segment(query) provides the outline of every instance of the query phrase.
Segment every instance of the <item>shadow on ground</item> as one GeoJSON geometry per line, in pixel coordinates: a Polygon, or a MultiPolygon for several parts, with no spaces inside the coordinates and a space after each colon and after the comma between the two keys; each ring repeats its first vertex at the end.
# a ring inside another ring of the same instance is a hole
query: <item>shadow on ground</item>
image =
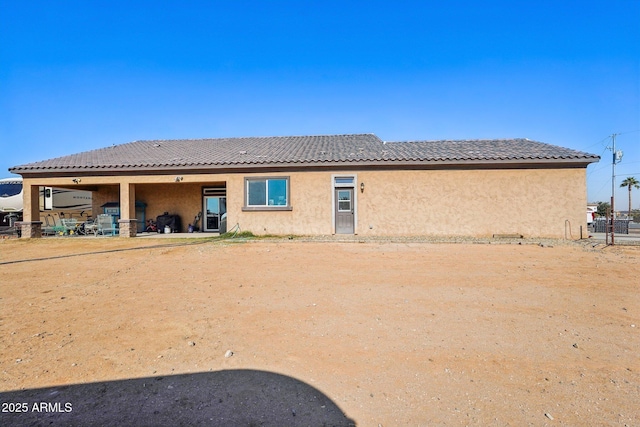
{"type": "Polygon", "coordinates": [[[225,370],[214,372],[134,379],[5,392],[0,393],[2,408],[0,415],[0,425],[9,426],[209,426],[356,426],[332,400],[310,385],[290,377],[269,372],[252,370],[225,370]]]}

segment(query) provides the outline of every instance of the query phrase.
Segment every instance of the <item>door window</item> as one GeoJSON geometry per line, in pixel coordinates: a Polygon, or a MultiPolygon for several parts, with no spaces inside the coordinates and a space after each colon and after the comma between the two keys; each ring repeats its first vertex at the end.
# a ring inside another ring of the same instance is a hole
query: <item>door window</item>
{"type": "Polygon", "coordinates": [[[210,196],[205,196],[204,199],[205,214],[204,221],[204,231],[219,231],[221,228],[221,223],[224,219],[226,215],[226,197],[210,196]]]}
{"type": "Polygon", "coordinates": [[[339,190],[338,193],[338,211],[341,212],[350,212],[351,210],[351,190],[339,190]]]}
{"type": "Polygon", "coordinates": [[[219,212],[219,198],[217,197],[208,197],[204,200],[206,200],[206,206],[207,214],[209,215],[214,214],[218,214],[219,212]]]}

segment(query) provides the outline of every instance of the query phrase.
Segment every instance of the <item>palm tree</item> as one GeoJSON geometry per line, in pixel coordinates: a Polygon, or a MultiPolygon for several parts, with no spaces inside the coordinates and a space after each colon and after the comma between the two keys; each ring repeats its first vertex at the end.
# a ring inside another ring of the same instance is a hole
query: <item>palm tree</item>
{"type": "Polygon", "coordinates": [[[636,189],[640,189],[640,182],[633,177],[628,177],[621,183],[620,187],[628,187],[629,195],[628,194],[629,200],[629,205],[628,216],[631,216],[632,205],[631,202],[631,193],[632,187],[635,187],[636,189]]]}

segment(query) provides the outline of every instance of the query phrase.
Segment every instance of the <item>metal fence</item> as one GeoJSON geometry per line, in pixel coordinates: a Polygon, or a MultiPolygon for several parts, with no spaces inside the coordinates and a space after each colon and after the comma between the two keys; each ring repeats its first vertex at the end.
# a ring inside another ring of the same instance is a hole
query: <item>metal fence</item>
{"type": "MultiPolygon", "coordinates": [[[[604,218],[596,218],[594,222],[594,231],[597,233],[604,233],[611,230],[611,220],[608,221],[604,218]]],[[[616,219],[614,222],[614,232],[617,234],[629,234],[629,223],[632,221],[628,219],[616,219]]]]}

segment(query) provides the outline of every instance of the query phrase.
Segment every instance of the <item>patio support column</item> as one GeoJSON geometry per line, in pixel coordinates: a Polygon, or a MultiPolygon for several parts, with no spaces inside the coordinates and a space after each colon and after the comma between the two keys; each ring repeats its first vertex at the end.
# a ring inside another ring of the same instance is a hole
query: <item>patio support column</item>
{"type": "Polygon", "coordinates": [[[127,183],[120,183],[120,217],[119,221],[120,237],[135,237],[137,233],[137,221],[135,215],[135,184],[127,183]]]}
{"type": "Polygon", "coordinates": [[[42,222],[40,221],[39,200],[39,185],[28,185],[26,179],[23,183],[23,220],[20,224],[21,234],[21,238],[40,238],[42,235],[42,222]]]}

